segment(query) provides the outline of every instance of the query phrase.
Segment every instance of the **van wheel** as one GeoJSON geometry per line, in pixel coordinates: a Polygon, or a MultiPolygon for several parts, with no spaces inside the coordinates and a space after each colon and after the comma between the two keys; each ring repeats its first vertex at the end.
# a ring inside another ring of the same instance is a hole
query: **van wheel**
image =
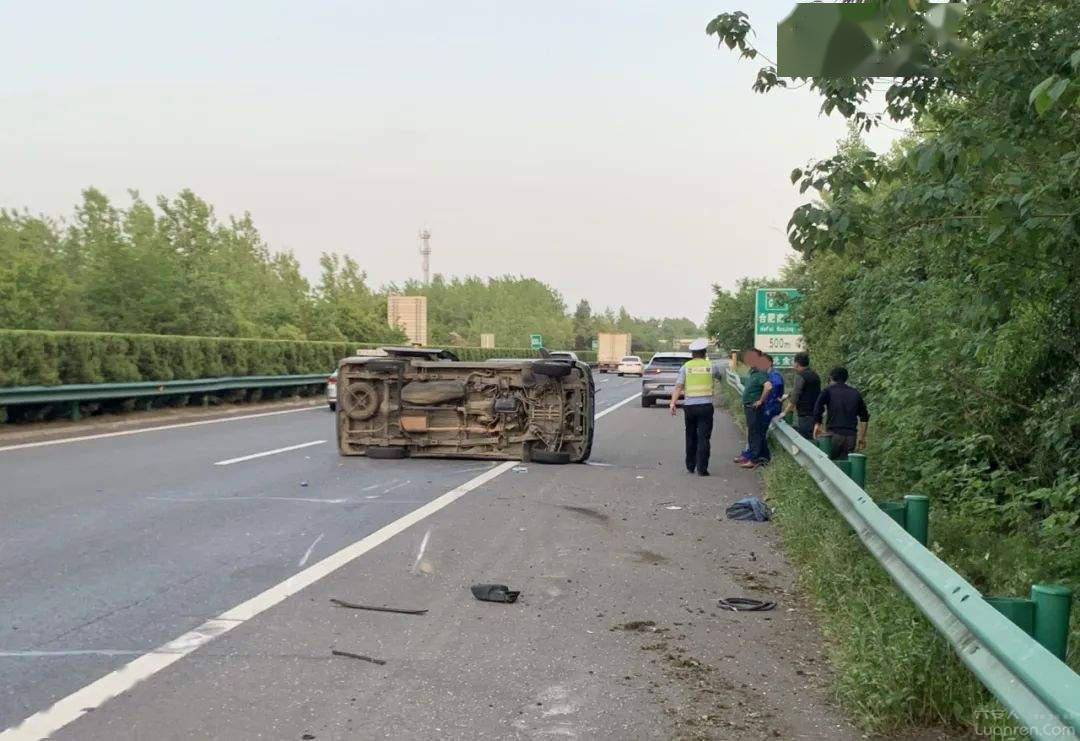
{"type": "Polygon", "coordinates": [[[345,391],[346,398],[342,401],[347,401],[343,408],[346,414],[353,420],[362,421],[369,419],[377,413],[381,401],[379,389],[374,385],[366,381],[354,381],[338,391],[345,391]]]}
{"type": "Polygon", "coordinates": [[[543,464],[561,465],[568,464],[572,461],[569,453],[564,451],[551,451],[534,448],[529,455],[532,462],[543,464]]]}
{"type": "Polygon", "coordinates": [[[403,447],[398,447],[368,447],[366,451],[367,457],[373,459],[382,459],[386,460],[397,459],[403,459],[407,457],[407,449],[403,447]]]}
{"type": "Polygon", "coordinates": [[[529,365],[534,373],[554,378],[562,378],[570,374],[573,367],[570,363],[566,363],[557,361],[546,361],[542,360],[533,362],[529,365]]]}
{"type": "Polygon", "coordinates": [[[648,408],[654,406],[654,399],[647,397],[641,396],[641,407],[648,408]]]}

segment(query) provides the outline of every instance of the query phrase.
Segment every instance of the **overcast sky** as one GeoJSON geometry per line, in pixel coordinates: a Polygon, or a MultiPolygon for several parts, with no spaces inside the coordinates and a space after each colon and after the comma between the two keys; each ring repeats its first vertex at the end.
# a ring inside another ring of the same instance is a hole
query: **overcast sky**
{"type": "Polygon", "coordinates": [[[420,275],[416,233],[422,225],[433,231],[433,271],[449,274],[525,274],[558,287],[571,305],[585,297],[596,307],[624,305],[636,315],[704,318],[713,282],[729,287],[741,276],[774,273],[789,253],[783,227],[800,199],[787,174],[813,156],[827,156],[844,132],[843,121],[818,117],[819,100],[802,91],[759,96],[749,91],[758,65],[718,49],[703,27],[718,11],[749,9],[762,48],[774,56],[775,24],[795,6],[793,0],[576,0],[540,4],[497,0],[329,0],[154,3],[122,0],[5,2],[0,10],[0,205],[53,215],[69,214],[81,191],[92,184],[126,205],[128,188],[150,197],[190,187],[224,216],[249,211],[272,248],[293,250],[312,277],[320,251],[346,252],[358,260],[376,285],[420,275]]]}

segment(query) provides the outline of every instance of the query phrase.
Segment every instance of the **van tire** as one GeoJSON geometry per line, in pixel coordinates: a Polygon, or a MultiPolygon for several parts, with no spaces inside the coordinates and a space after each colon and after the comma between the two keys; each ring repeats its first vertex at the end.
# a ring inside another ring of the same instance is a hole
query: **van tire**
{"type": "Polygon", "coordinates": [[[408,452],[406,448],[394,446],[388,447],[381,447],[373,446],[366,449],[367,458],[383,460],[390,460],[403,459],[407,457],[408,452]]]}
{"type": "Polygon", "coordinates": [[[551,451],[533,448],[530,452],[530,461],[541,464],[563,465],[571,463],[571,457],[569,453],[565,451],[551,451]]]}
{"type": "Polygon", "coordinates": [[[531,370],[536,374],[554,378],[562,378],[568,376],[574,367],[569,363],[555,361],[541,360],[532,362],[530,365],[531,370]]]}

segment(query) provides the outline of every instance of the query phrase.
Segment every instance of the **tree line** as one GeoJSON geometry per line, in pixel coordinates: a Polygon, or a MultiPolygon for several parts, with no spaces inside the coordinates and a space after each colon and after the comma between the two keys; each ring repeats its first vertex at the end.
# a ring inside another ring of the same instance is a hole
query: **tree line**
{"type": "Polygon", "coordinates": [[[119,208],[97,189],[87,189],[69,218],[58,220],[9,209],[0,210],[0,328],[115,332],[225,337],[389,343],[405,341],[400,331],[387,325],[387,296],[392,293],[428,295],[429,344],[479,346],[482,333],[493,333],[500,347],[528,347],[530,333],[541,333],[548,347],[587,349],[598,330],[633,331],[637,348],[653,349],[676,338],[694,334],[694,323],[687,319],[637,319],[622,308],[594,314],[585,300],[571,316],[560,292],[545,283],[523,276],[449,278],[438,274],[427,287],[415,281],[373,288],[359,262],[347,255],[322,253],[318,281],[309,282],[292,252],[271,250],[248,215],[220,219],[210,205],[189,190],[151,203],[132,191],[129,205],[119,208]]]}

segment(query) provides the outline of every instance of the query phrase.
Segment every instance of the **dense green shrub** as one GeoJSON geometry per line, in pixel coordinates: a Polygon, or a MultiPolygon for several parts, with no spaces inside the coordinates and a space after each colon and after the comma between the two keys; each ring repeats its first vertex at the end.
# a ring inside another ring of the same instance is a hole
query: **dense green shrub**
{"type": "MultiPolygon", "coordinates": [[[[1031,581],[1056,581],[1080,588],[1080,206],[1080,2],[989,0],[969,5],[956,31],[967,46],[965,53],[942,55],[939,76],[886,79],[885,114],[878,112],[871,78],[820,77],[806,82],[823,97],[822,112],[838,111],[851,122],[851,132],[833,156],[793,170],[790,181],[814,199],[796,209],[788,225],[789,240],[800,256],[783,277],[806,297],[795,309],[818,370],[843,363],[866,396],[872,415],[869,440],[875,495],[930,494],[936,510],[963,524],[938,542],[942,556],[987,591],[1024,592],[1031,581]],[[910,126],[910,133],[885,154],[866,147],[860,134],[881,122],[884,115],[910,126]]],[[[725,13],[708,26],[726,46],[755,57],[746,14],[725,13]]],[[[908,20],[919,23],[921,12],[894,17],[884,45],[895,43],[908,20]]],[[[761,92],[790,84],[765,67],[756,80],[761,92]]],[[[717,307],[736,304],[723,296],[717,307]]]]}
{"type": "MultiPolygon", "coordinates": [[[[111,383],[260,375],[288,375],[327,372],[335,367],[340,359],[352,354],[359,348],[376,348],[375,344],[335,342],[98,333],[0,330],[0,387],[89,383],[111,383]]],[[[501,357],[536,357],[536,351],[520,348],[467,348],[451,348],[463,360],[475,361],[501,357]]],[[[595,361],[595,353],[580,351],[579,356],[584,362],[595,361]]]]}

